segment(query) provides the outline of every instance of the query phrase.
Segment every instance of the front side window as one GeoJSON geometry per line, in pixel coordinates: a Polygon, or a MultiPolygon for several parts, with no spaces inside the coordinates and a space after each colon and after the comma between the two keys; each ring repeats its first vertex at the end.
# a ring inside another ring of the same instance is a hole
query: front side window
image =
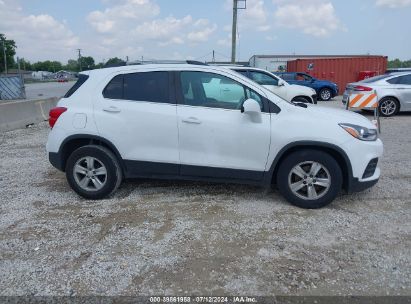
{"type": "Polygon", "coordinates": [[[278,86],[278,79],[262,72],[250,71],[251,79],[261,85],[269,85],[278,86]]]}
{"type": "Polygon", "coordinates": [[[129,100],[165,103],[170,103],[169,90],[169,80],[168,72],[141,72],[139,73],[135,73],[123,74],[115,76],[104,89],[103,94],[104,98],[129,100]]]}
{"type": "Polygon", "coordinates": [[[260,104],[262,107],[262,98],[260,98],[258,94],[239,83],[227,77],[213,73],[199,72],[181,72],[180,75],[183,94],[183,103],[186,105],[207,107],[229,109],[240,109],[244,101],[248,98],[252,98],[251,93],[255,94],[255,98],[260,104]]]}

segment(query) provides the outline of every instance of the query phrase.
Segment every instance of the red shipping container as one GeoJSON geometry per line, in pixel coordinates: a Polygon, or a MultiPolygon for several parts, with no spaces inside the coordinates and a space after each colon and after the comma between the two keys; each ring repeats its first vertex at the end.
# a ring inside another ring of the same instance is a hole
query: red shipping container
{"type": "Polygon", "coordinates": [[[384,74],[387,69],[387,64],[388,60],[386,56],[366,56],[350,57],[323,58],[303,59],[298,59],[287,62],[287,72],[304,72],[311,75],[316,78],[332,81],[338,84],[340,95],[344,92],[346,85],[351,82],[356,82],[359,78],[361,72],[371,72],[376,75],[384,74]]]}

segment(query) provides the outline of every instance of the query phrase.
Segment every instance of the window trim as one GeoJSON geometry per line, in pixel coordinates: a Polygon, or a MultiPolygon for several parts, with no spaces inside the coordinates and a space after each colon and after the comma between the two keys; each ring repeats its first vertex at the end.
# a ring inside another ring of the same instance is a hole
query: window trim
{"type": "Polygon", "coordinates": [[[241,82],[230,77],[225,75],[210,71],[192,70],[183,70],[179,71],[175,71],[173,74],[175,85],[175,90],[177,105],[181,105],[194,107],[198,107],[210,109],[215,109],[229,111],[236,111],[241,112],[241,109],[230,109],[215,107],[198,106],[190,105],[185,104],[184,99],[182,88],[181,77],[181,72],[195,72],[215,74],[215,75],[229,78],[243,86],[244,90],[248,89],[254,91],[261,98],[263,105],[262,113],[270,113],[270,109],[269,105],[270,101],[264,96],[263,96],[255,90],[246,85],[241,82]]]}

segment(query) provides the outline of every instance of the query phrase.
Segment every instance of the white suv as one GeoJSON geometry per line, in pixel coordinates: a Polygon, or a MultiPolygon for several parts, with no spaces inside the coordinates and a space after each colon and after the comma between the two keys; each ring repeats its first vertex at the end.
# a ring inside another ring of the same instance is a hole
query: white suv
{"type": "Polygon", "coordinates": [[[296,85],[287,83],[287,82],[274,74],[262,69],[250,67],[232,66],[227,66],[228,68],[237,72],[251,79],[274,93],[280,97],[288,101],[293,102],[301,102],[308,103],[317,104],[317,95],[315,90],[311,88],[304,86],[296,85]]]}
{"type": "Polygon", "coordinates": [[[379,179],[378,159],[382,156],[383,146],[373,124],[362,116],[348,111],[309,106],[304,107],[287,102],[244,76],[225,68],[194,64],[151,64],[102,69],[81,73],[78,81],[50,112],[49,124],[52,128],[47,144],[50,162],[58,169],[66,172],[68,183],[80,195],[89,199],[101,199],[113,193],[119,186],[123,178],[146,178],[199,180],[256,184],[268,187],[275,183],[283,196],[293,204],[306,208],[319,208],[331,202],[341,190],[358,191],[374,185],[379,179]],[[230,91],[225,90],[226,83],[231,85],[230,91]]]}

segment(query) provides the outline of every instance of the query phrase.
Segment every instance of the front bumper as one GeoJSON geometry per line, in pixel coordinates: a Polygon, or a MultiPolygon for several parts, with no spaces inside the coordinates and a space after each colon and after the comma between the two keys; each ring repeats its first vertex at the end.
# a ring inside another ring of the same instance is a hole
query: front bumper
{"type": "Polygon", "coordinates": [[[358,192],[363,191],[374,186],[379,180],[379,178],[373,180],[360,182],[357,178],[353,178],[350,183],[350,188],[349,186],[348,192],[358,192]]]}
{"type": "Polygon", "coordinates": [[[310,97],[312,97],[313,104],[317,104],[318,100],[318,95],[316,94],[314,94],[310,97]]]}

